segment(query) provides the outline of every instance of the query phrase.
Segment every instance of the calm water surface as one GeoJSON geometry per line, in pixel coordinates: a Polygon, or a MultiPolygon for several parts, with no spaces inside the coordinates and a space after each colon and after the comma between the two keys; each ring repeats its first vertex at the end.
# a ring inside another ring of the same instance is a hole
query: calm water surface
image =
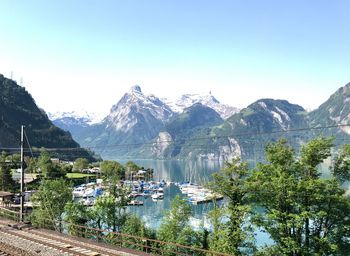
{"type": "MultiPolygon", "coordinates": [[[[159,181],[164,180],[174,182],[181,182],[188,181],[202,185],[204,185],[211,180],[212,174],[224,167],[224,163],[216,161],[199,161],[153,160],[132,160],[137,164],[146,168],[150,168],[154,169],[154,180],[159,181]]],[[[139,197],[136,199],[144,201],[144,206],[129,206],[129,210],[137,215],[145,222],[148,227],[156,229],[158,228],[166,211],[170,209],[171,202],[176,195],[182,195],[178,187],[172,184],[164,189],[165,196],[163,200],[153,201],[150,197],[144,198],[139,197]]],[[[195,228],[205,227],[209,228],[207,217],[208,212],[213,209],[213,203],[206,203],[208,204],[192,205],[193,216],[191,219],[191,225],[195,228]]],[[[257,245],[262,246],[266,244],[271,244],[272,242],[268,235],[261,231],[256,231],[256,237],[257,245]]],[[[330,178],[329,167],[329,163],[324,163],[319,168],[323,178],[330,178]]],[[[119,160],[118,161],[124,164],[128,161],[126,160],[119,160]]],[[[249,166],[254,167],[254,161],[249,166]]],[[[344,186],[349,187],[349,183],[344,186]]]]}
{"type": "MultiPolygon", "coordinates": [[[[137,164],[146,168],[154,168],[154,180],[159,181],[164,180],[174,182],[179,182],[188,181],[202,185],[204,185],[211,180],[212,174],[218,171],[224,166],[224,162],[212,161],[178,161],[172,160],[168,161],[148,160],[132,160],[137,164]]],[[[137,200],[142,200],[145,204],[142,206],[133,206],[127,207],[131,212],[139,216],[146,224],[149,228],[157,229],[161,223],[166,211],[170,209],[171,202],[176,195],[182,195],[180,189],[173,184],[164,189],[164,193],[165,195],[163,200],[154,201],[149,197],[138,197],[137,200]]],[[[203,227],[210,228],[207,218],[207,213],[214,208],[213,203],[205,203],[207,204],[191,205],[193,216],[190,221],[192,227],[196,229],[203,227]]],[[[258,246],[261,246],[265,244],[271,244],[271,241],[268,235],[263,232],[259,231],[256,234],[256,238],[258,246]]],[[[120,163],[125,164],[128,160],[119,160],[120,163]]]]}
{"type": "MultiPolygon", "coordinates": [[[[137,164],[146,168],[150,168],[154,169],[154,180],[157,181],[166,180],[164,181],[178,182],[191,181],[189,182],[205,185],[210,180],[212,175],[223,167],[223,163],[218,162],[200,161],[182,161],[170,160],[166,161],[154,160],[132,160],[137,164]]],[[[142,198],[141,196],[136,199],[144,201],[144,206],[135,206],[129,207],[130,211],[141,217],[150,228],[158,228],[166,211],[170,209],[171,202],[176,195],[182,195],[180,189],[173,184],[164,188],[164,193],[165,195],[163,200],[154,201],[149,197],[142,198]]],[[[192,206],[193,218],[190,220],[194,227],[198,227],[202,225],[207,226],[206,215],[213,207],[213,203],[206,203],[208,204],[194,205],[192,206]]],[[[126,160],[117,160],[124,164],[126,160]]]]}

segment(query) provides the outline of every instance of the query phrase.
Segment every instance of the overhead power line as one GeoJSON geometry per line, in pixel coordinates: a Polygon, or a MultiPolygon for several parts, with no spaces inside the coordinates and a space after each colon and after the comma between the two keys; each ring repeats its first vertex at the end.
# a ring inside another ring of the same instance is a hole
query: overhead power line
{"type": "MultiPolygon", "coordinates": [[[[309,127],[290,129],[278,130],[267,132],[234,133],[230,134],[222,135],[214,135],[187,139],[186,142],[200,141],[209,140],[231,138],[245,138],[250,139],[255,136],[265,136],[279,134],[290,133],[294,133],[300,132],[304,133],[308,131],[314,131],[345,127],[349,127],[350,124],[334,124],[336,125],[320,126],[309,127]]],[[[28,147],[30,148],[25,148],[25,152],[28,152],[29,149],[31,153],[39,152],[45,150],[50,152],[69,151],[82,151],[96,149],[100,149],[107,150],[110,148],[124,148],[140,146],[145,146],[149,145],[152,146],[156,143],[154,140],[153,142],[135,143],[124,143],[114,144],[102,146],[89,146],[77,148],[75,147],[65,147],[43,148],[36,148],[28,147]]],[[[172,143],[181,142],[178,140],[161,140],[157,142],[158,144],[167,143],[172,143]]],[[[0,150],[8,150],[19,151],[20,148],[9,148],[0,148],[0,150]]],[[[199,146],[203,146],[203,144],[196,144],[199,146]]],[[[258,140],[252,140],[253,142],[258,140]]]]}

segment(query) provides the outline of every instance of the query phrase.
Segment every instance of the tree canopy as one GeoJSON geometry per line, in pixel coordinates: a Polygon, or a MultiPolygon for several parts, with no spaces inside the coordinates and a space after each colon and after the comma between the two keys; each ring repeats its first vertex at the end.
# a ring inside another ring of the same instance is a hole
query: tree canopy
{"type": "Polygon", "coordinates": [[[40,226],[45,226],[57,228],[61,230],[62,229],[61,222],[63,219],[63,213],[65,209],[66,204],[72,202],[72,189],[70,185],[66,181],[62,179],[48,180],[42,180],[38,191],[33,197],[33,201],[34,207],[33,212],[31,216],[32,224],[40,226]]]}
{"type": "Polygon", "coordinates": [[[332,139],[319,138],[310,141],[301,148],[299,157],[295,154],[293,149],[283,140],[268,145],[266,149],[267,163],[262,163],[257,165],[247,183],[252,204],[263,209],[260,213],[256,212],[253,219],[254,223],[267,231],[276,244],[266,249],[266,254],[272,254],[296,256],[301,255],[345,255],[344,252],[350,252],[349,236],[350,224],[348,215],[350,211],[350,202],[336,177],[322,178],[318,166],[331,155],[332,139]]]}
{"type": "Polygon", "coordinates": [[[74,171],[82,171],[84,169],[88,168],[89,164],[89,161],[85,158],[78,158],[74,161],[73,170],[74,171]]]}
{"type": "Polygon", "coordinates": [[[10,163],[6,161],[7,157],[7,155],[5,152],[1,152],[3,153],[0,156],[0,191],[14,191],[15,182],[12,177],[11,168],[11,167],[10,163]]]}

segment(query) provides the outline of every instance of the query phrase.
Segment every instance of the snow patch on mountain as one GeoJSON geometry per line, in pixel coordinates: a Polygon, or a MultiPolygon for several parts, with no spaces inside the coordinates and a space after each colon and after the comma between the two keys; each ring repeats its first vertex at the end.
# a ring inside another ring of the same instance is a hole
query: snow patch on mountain
{"type": "Polygon", "coordinates": [[[285,120],[290,121],[291,120],[288,114],[276,106],[275,105],[275,109],[283,116],[285,120]]]}
{"type": "Polygon", "coordinates": [[[274,119],[278,121],[278,124],[279,122],[282,126],[283,125],[283,121],[280,114],[274,111],[271,111],[271,113],[274,119]]]}
{"type": "Polygon", "coordinates": [[[200,103],[213,109],[224,119],[226,119],[236,113],[240,110],[236,108],[225,104],[221,104],[211,93],[205,95],[201,94],[185,94],[183,95],[175,101],[171,101],[164,98],[164,102],[171,107],[171,109],[175,112],[181,113],[182,112],[187,108],[197,103],[200,103]]]}
{"type": "Polygon", "coordinates": [[[265,110],[267,110],[267,104],[266,106],[265,102],[261,101],[257,103],[265,110]]]}
{"type": "Polygon", "coordinates": [[[117,104],[112,107],[109,115],[105,119],[109,126],[114,126],[116,130],[126,132],[130,130],[142,119],[142,121],[150,123],[155,120],[164,123],[174,114],[170,107],[154,95],[145,95],[142,91],[140,86],[136,85],[131,87],[129,91],[121,98],[117,104]]]}
{"type": "Polygon", "coordinates": [[[52,113],[47,113],[50,120],[53,121],[59,120],[67,124],[79,123],[83,125],[91,125],[96,124],[101,122],[103,118],[102,116],[95,113],[92,113],[82,109],[78,110],[63,112],[59,112],[59,111],[52,113]]]}

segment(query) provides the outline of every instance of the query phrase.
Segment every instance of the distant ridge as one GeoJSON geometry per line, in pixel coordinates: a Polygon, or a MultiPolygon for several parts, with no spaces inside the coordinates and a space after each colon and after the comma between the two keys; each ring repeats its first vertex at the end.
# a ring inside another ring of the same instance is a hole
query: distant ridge
{"type": "Polygon", "coordinates": [[[306,141],[316,136],[336,136],[336,143],[340,144],[343,140],[350,139],[350,126],[335,127],[330,130],[314,130],[297,132],[273,133],[277,131],[297,130],[301,128],[331,126],[350,123],[350,83],[336,91],[328,100],[315,110],[307,111],[302,107],[284,100],[268,99],[260,99],[239,111],[235,108],[223,105],[210,93],[208,95],[186,94],[180,97],[176,102],[160,99],[153,95],[144,95],[140,86],[133,86],[112,108],[110,113],[101,123],[81,128],[80,132],[74,132],[73,128],[68,128],[79,142],[86,146],[97,147],[96,151],[109,158],[135,158],[158,159],[186,159],[229,160],[233,157],[238,156],[244,159],[263,159],[265,144],[283,137],[288,140],[296,150],[306,141]],[[240,136],[240,134],[253,134],[250,136],[240,136]],[[234,113],[231,115],[222,113],[234,113]]]}

